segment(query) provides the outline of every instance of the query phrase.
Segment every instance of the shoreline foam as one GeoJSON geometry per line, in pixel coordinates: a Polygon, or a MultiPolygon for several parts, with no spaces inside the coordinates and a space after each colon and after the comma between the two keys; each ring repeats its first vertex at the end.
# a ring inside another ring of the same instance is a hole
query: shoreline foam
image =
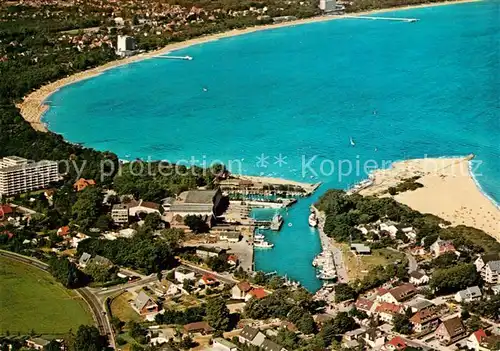
{"type": "Polygon", "coordinates": [[[390,168],[373,171],[374,183],[371,187],[359,191],[360,195],[391,196],[385,192],[390,186],[394,186],[406,178],[419,175],[418,182],[425,186],[413,191],[408,191],[392,196],[395,200],[408,206],[422,213],[430,213],[448,221],[453,225],[465,225],[482,230],[500,242],[500,208],[480,187],[472,171],[471,156],[466,157],[459,157],[416,159],[404,161],[394,162],[390,168]]]}
{"type": "Polygon", "coordinates": [[[44,115],[50,107],[46,102],[49,97],[63,87],[90,78],[95,77],[108,70],[117,67],[151,58],[161,54],[170,53],[174,51],[184,49],[191,46],[210,42],[225,38],[277,28],[290,27],[298,25],[342,19],[354,15],[364,15],[396,11],[401,11],[414,9],[474,2],[481,0],[452,0],[434,3],[429,3],[410,6],[403,6],[372,10],[336,16],[321,16],[276,24],[250,27],[240,30],[233,30],[211,35],[203,36],[177,43],[170,44],[160,49],[119,60],[109,62],[101,66],[77,73],[45,85],[24,97],[23,101],[17,105],[21,112],[22,117],[37,131],[48,132],[48,126],[42,120],[44,115]]]}

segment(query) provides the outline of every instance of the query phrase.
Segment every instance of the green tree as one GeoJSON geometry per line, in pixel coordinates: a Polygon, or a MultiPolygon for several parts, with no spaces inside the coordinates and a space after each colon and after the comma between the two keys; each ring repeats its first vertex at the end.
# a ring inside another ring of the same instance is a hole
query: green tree
{"type": "Polygon", "coordinates": [[[411,333],[412,328],[412,324],[409,319],[409,317],[405,314],[397,314],[394,316],[393,325],[393,330],[398,333],[407,335],[411,333]]]}
{"type": "Polygon", "coordinates": [[[107,265],[98,263],[91,261],[86,266],[84,270],[84,272],[88,275],[92,277],[93,281],[98,282],[105,282],[111,279],[112,275],[111,271],[111,267],[107,265]]]}
{"type": "Polygon", "coordinates": [[[191,215],[187,215],[184,219],[184,224],[188,226],[193,233],[197,234],[201,233],[205,233],[209,231],[209,227],[207,223],[205,222],[201,216],[191,215]]]}
{"type": "Polygon", "coordinates": [[[97,220],[100,214],[100,209],[102,204],[103,196],[100,188],[96,187],[88,187],[81,191],[78,195],[77,200],[72,207],[72,214],[75,221],[80,226],[84,229],[90,228],[97,220]]]}
{"type": "Polygon", "coordinates": [[[62,346],[63,345],[59,342],[55,340],[52,340],[48,343],[50,344],[45,345],[43,348],[44,351],[60,351],[62,346]]]}
{"type": "Polygon", "coordinates": [[[161,218],[159,214],[155,212],[151,213],[148,213],[145,218],[143,226],[148,230],[153,231],[158,229],[160,225],[161,221],[161,218]]]}
{"type": "Polygon", "coordinates": [[[453,293],[471,286],[477,285],[480,280],[480,277],[474,264],[461,264],[448,268],[435,270],[431,277],[429,284],[433,290],[441,294],[446,294],[453,293]]]}
{"type": "Polygon", "coordinates": [[[78,329],[75,338],[74,345],[75,351],[97,351],[106,350],[107,346],[107,341],[104,337],[100,335],[99,331],[96,327],[92,326],[81,325],[78,329]]]}
{"type": "Polygon", "coordinates": [[[230,320],[229,318],[230,312],[226,305],[225,300],[221,297],[212,297],[207,300],[206,309],[207,322],[208,322],[210,326],[217,330],[225,331],[228,329],[230,320]]]}
{"type": "Polygon", "coordinates": [[[355,290],[347,284],[343,283],[342,283],[335,285],[335,302],[340,302],[348,300],[354,299],[358,296],[355,290]]]}

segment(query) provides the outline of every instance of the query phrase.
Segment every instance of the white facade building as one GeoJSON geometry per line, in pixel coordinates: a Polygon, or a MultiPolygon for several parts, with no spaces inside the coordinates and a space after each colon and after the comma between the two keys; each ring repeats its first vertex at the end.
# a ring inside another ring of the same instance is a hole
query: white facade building
{"type": "Polygon", "coordinates": [[[33,162],[17,156],[10,156],[0,159],[0,196],[8,196],[46,187],[52,182],[58,181],[59,176],[58,169],[58,165],[56,161],[45,161],[33,162]]]}
{"type": "Polygon", "coordinates": [[[336,0],[320,0],[319,5],[319,7],[322,11],[327,12],[331,12],[336,10],[336,0]]]}
{"type": "Polygon", "coordinates": [[[121,56],[128,56],[132,55],[134,50],[136,50],[136,42],[134,37],[123,35],[119,35],[117,39],[117,54],[121,56]]]}

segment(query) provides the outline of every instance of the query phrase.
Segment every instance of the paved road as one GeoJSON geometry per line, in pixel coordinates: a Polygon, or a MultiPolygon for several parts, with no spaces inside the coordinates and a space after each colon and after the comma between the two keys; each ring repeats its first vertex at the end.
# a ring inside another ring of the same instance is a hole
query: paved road
{"type": "MultiPolygon", "coordinates": [[[[86,302],[90,308],[101,334],[106,335],[109,337],[110,346],[115,348],[115,344],[114,335],[103,304],[93,293],[89,288],[74,289],[86,302]]],[[[48,271],[48,265],[33,258],[25,256],[2,250],[0,250],[0,255],[19,262],[35,267],[44,271],[48,271]]]]}

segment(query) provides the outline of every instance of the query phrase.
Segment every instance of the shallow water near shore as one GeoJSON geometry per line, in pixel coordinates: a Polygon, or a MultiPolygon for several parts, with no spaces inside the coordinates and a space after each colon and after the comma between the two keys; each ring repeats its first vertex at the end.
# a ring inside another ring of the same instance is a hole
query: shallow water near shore
{"type": "Polygon", "coordinates": [[[498,43],[500,38],[499,1],[480,2],[383,13],[387,16],[419,18],[416,23],[345,19],[263,31],[194,46],[177,51],[175,55],[195,57],[192,61],[150,59],[109,70],[99,76],[65,87],[50,97],[50,110],[43,116],[51,130],[62,134],[67,140],[102,150],[111,150],[124,159],[144,158],[176,160],[219,160],[233,165],[236,173],[276,176],[300,181],[324,183],[316,194],[299,202],[290,209],[281,232],[267,234],[267,240],[276,244],[273,250],[258,250],[255,254],[257,269],[278,273],[300,281],[312,291],[320,287],[310,262],[321,249],[317,233],[308,227],[307,220],[310,205],[328,188],[346,188],[362,178],[374,167],[387,167],[390,161],[413,158],[467,155],[472,152],[481,164],[474,170],[478,183],[493,200],[500,201],[500,152],[498,142],[500,123],[498,68],[498,43]],[[362,166],[372,159],[367,170],[362,166]]]}

